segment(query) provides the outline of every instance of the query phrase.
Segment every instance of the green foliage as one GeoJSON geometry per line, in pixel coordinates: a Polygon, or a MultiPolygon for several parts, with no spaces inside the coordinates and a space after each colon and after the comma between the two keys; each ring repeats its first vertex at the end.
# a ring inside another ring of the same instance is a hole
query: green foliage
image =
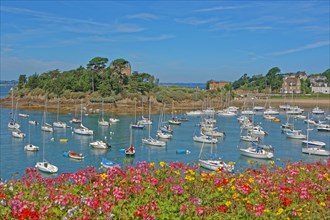
{"type": "Polygon", "coordinates": [[[330,69],[328,69],[321,74],[321,75],[326,77],[327,79],[328,86],[330,86],[330,69]]]}
{"type": "Polygon", "coordinates": [[[313,91],[312,90],[310,86],[311,84],[309,80],[310,79],[303,80],[305,79],[300,79],[301,85],[301,93],[304,94],[309,94],[313,91]]]}
{"type": "Polygon", "coordinates": [[[27,82],[27,80],[26,75],[20,75],[19,78],[17,85],[18,90],[19,89],[22,89],[23,87],[27,82]]]}
{"type": "Polygon", "coordinates": [[[108,58],[98,57],[94,57],[96,58],[91,59],[87,65],[87,68],[90,69],[94,70],[98,70],[102,69],[106,67],[106,63],[108,62],[108,58]]]}

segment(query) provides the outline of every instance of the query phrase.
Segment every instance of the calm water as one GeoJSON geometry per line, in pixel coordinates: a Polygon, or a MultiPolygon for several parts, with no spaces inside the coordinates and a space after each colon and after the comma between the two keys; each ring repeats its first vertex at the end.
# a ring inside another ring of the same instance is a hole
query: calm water
{"type": "MultiPolygon", "coordinates": [[[[148,136],[148,129],[140,130],[133,130],[133,144],[136,148],[136,156],[132,158],[125,157],[119,150],[125,148],[129,145],[129,123],[135,118],[131,116],[118,117],[121,121],[107,128],[101,127],[97,125],[98,115],[90,115],[83,118],[84,125],[94,130],[94,136],[90,137],[73,134],[71,128],[61,129],[56,127],[53,133],[42,132],[39,126],[28,125],[28,120],[33,120],[42,121],[43,112],[37,111],[18,111],[30,115],[29,119],[18,118],[22,130],[27,135],[25,139],[19,139],[11,137],[11,131],[7,126],[9,119],[11,109],[1,108],[0,157],[0,178],[4,179],[19,178],[24,172],[26,168],[35,166],[36,162],[42,160],[44,152],[44,158],[59,167],[59,173],[70,172],[74,172],[87,166],[93,166],[99,168],[102,158],[106,158],[115,160],[123,167],[127,165],[135,165],[137,161],[159,162],[164,161],[170,162],[179,161],[186,163],[192,163],[197,162],[203,144],[194,142],[193,143],[192,136],[199,133],[199,128],[195,126],[200,121],[200,117],[190,117],[188,122],[183,122],[182,125],[174,127],[173,139],[168,141],[166,147],[145,146],[141,142],[142,137],[148,136]],[[100,150],[94,149],[89,146],[90,142],[96,139],[104,139],[105,135],[112,146],[111,150],[100,150]],[[83,153],[86,158],[82,161],[77,161],[63,157],[63,151],[70,150],[83,153]],[[28,143],[30,138],[31,143],[40,147],[39,152],[25,152],[24,145],[28,143]],[[187,149],[191,151],[191,154],[176,154],[176,149],[187,149]],[[58,141],[63,138],[70,140],[65,144],[58,141]],[[43,145],[43,138],[46,138],[43,145]]],[[[269,161],[263,160],[258,160],[241,156],[237,147],[247,144],[239,141],[240,131],[239,124],[236,117],[224,117],[216,116],[217,122],[217,127],[221,130],[225,131],[226,136],[219,141],[217,145],[205,145],[202,153],[210,153],[211,151],[219,155],[226,161],[236,161],[236,171],[252,166],[248,161],[258,161],[253,166],[257,169],[258,164],[269,163],[269,161]]],[[[326,157],[313,156],[307,155],[301,153],[301,141],[288,139],[281,133],[280,126],[281,123],[274,123],[263,119],[262,114],[255,115],[255,122],[261,124],[269,134],[262,139],[262,143],[271,144],[275,149],[275,162],[278,166],[283,164],[283,160],[288,159],[292,161],[302,160],[308,162],[323,161],[326,157]]],[[[310,138],[326,142],[328,151],[330,144],[330,134],[325,132],[318,132],[315,128],[310,134],[310,138]]],[[[151,127],[151,136],[155,137],[156,131],[158,124],[158,115],[152,115],[153,123],[151,127]]],[[[296,128],[306,131],[306,124],[301,120],[295,120],[295,124],[296,128]]],[[[60,120],[65,121],[70,126],[71,114],[60,115],[60,120]]],[[[47,121],[51,123],[56,120],[56,114],[47,113],[47,121]]],[[[286,119],[284,114],[280,114],[278,118],[284,123],[286,119]]],[[[167,119],[171,118],[168,114],[167,119]]]]}

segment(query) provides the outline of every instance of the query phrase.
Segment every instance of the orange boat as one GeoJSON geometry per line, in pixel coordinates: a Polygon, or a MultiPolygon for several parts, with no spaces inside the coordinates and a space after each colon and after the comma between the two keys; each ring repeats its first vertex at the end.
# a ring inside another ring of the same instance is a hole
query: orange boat
{"type": "Polygon", "coordinates": [[[270,120],[273,122],[280,122],[280,119],[275,118],[275,119],[270,120]]]}

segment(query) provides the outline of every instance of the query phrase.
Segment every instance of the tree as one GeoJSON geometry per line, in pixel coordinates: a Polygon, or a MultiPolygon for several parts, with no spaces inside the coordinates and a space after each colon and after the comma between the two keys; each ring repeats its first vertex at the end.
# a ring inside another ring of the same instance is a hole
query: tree
{"type": "Polygon", "coordinates": [[[27,80],[26,75],[20,75],[19,78],[17,85],[18,90],[19,89],[22,89],[27,82],[27,80]]]}
{"type": "Polygon", "coordinates": [[[37,73],[34,74],[28,77],[28,78],[26,86],[27,87],[31,89],[33,89],[38,88],[39,84],[39,77],[37,73]]]}
{"type": "Polygon", "coordinates": [[[96,70],[97,71],[106,67],[106,63],[108,62],[108,58],[98,57],[96,57],[89,61],[88,65],[87,63],[87,68],[92,70],[96,70]]]}

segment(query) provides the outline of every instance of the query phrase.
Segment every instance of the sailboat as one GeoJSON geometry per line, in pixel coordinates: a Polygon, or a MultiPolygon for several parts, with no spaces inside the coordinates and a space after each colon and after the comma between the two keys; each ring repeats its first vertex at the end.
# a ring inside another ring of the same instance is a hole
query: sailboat
{"type": "Polygon", "coordinates": [[[47,98],[45,101],[45,108],[43,118],[43,123],[41,127],[41,130],[47,132],[53,132],[53,128],[49,123],[48,124],[46,119],[47,111],[47,98]]]}
{"type": "Polygon", "coordinates": [[[145,125],[139,123],[136,118],[136,100],[134,100],[135,102],[135,114],[134,123],[132,124],[131,125],[132,128],[135,129],[144,129],[145,127],[145,125]]]}
{"type": "Polygon", "coordinates": [[[16,117],[15,117],[17,110],[17,102],[16,105],[16,109],[14,114],[13,110],[14,112],[14,103],[13,98],[14,100],[13,93],[14,95],[13,90],[13,88],[10,89],[10,90],[12,97],[12,110],[10,114],[11,114],[11,119],[9,123],[8,124],[8,128],[13,129],[18,129],[20,128],[20,124],[16,121],[16,117]]]}
{"type": "Polygon", "coordinates": [[[77,113],[76,102],[76,100],[74,105],[75,107],[75,113],[71,121],[69,122],[73,123],[76,123],[77,124],[81,123],[81,120],[77,117],[77,113]]]}
{"type": "Polygon", "coordinates": [[[25,133],[24,133],[19,129],[14,129],[12,132],[12,136],[16,138],[24,138],[26,136],[25,133]]]}
{"type": "Polygon", "coordinates": [[[311,155],[326,156],[330,156],[330,151],[321,148],[325,146],[325,143],[318,141],[310,141],[309,138],[309,130],[313,130],[311,129],[309,129],[309,124],[308,122],[307,131],[307,140],[302,142],[304,143],[302,144],[306,144],[307,146],[302,148],[302,153],[308,154],[311,155]],[[311,146],[313,147],[310,147],[311,146]]]}
{"type": "Polygon", "coordinates": [[[165,106],[164,105],[161,111],[161,113],[159,117],[159,121],[157,133],[157,137],[160,138],[165,139],[169,139],[173,137],[172,132],[173,131],[168,129],[170,129],[170,126],[165,124],[163,121],[164,113],[165,106]]]}
{"type": "MultiPolygon", "coordinates": [[[[143,144],[151,145],[156,146],[165,146],[166,144],[166,142],[164,141],[158,140],[151,137],[150,133],[150,129],[151,125],[149,123],[148,130],[148,136],[147,138],[143,138],[142,141],[143,144]]],[[[151,104],[149,100],[149,102],[149,119],[150,117],[150,112],[151,104]]]]}
{"type": "Polygon", "coordinates": [[[112,115],[109,119],[110,123],[116,123],[120,121],[119,119],[115,117],[113,113],[112,114],[112,115]]]}
{"type": "Polygon", "coordinates": [[[219,170],[224,170],[228,172],[232,172],[234,169],[234,165],[225,163],[222,159],[213,155],[212,154],[212,147],[211,150],[211,156],[205,159],[201,157],[202,152],[203,150],[204,144],[203,142],[199,156],[199,160],[200,166],[210,170],[216,171],[219,170]]]}
{"type": "MultiPolygon", "coordinates": [[[[307,139],[303,141],[302,140],[302,144],[307,145],[307,148],[309,148],[309,146],[316,147],[325,147],[326,145],[326,143],[319,141],[313,140],[309,140],[309,131],[312,130],[314,130],[309,128],[309,123],[307,123],[307,139]]],[[[305,150],[310,152],[315,149],[305,149],[305,150]]],[[[309,119],[309,115],[308,113],[308,117],[309,119]]],[[[304,149],[302,150],[304,151],[304,149]]]]}
{"type": "Polygon", "coordinates": [[[46,173],[51,173],[51,174],[59,172],[58,171],[58,167],[48,162],[44,159],[45,149],[45,139],[44,134],[42,134],[43,138],[43,160],[41,162],[37,162],[35,166],[38,170],[46,173]]]}
{"type": "Polygon", "coordinates": [[[144,117],[143,112],[143,99],[142,101],[142,119],[138,121],[139,124],[146,125],[150,125],[152,124],[152,120],[150,118],[150,107],[151,103],[149,99],[149,118],[144,117]]]}
{"type": "Polygon", "coordinates": [[[316,107],[312,109],[312,113],[318,115],[324,114],[325,112],[325,111],[321,109],[318,105],[319,93],[317,93],[317,103],[316,107]]]}
{"type": "Polygon", "coordinates": [[[80,118],[81,123],[79,128],[74,128],[74,132],[75,134],[84,135],[93,135],[93,130],[90,129],[84,126],[82,120],[82,99],[81,102],[81,120],[80,118]]]}
{"type": "Polygon", "coordinates": [[[110,126],[110,123],[108,121],[104,120],[104,101],[102,101],[102,109],[99,117],[98,124],[101,126],[110,126]]]}
{"type": "Polygon", "coordinates": [[[30,130],[30,124],[29,126],[29,140],[28,144],[24,146],[24,149],[28,151],[38,151],[39,149],[39,147],[35,145],[31,144],[31,140],[30,139],[31,135],[30,130]]]}
{"type": "Polygon", "coordinates": [[[130,132],[130,143],[129,147],[125,150],[125,155],[128,156],[134,156],[136,152],[134,146],[132,144],[132,126],[129,126],[130,132]]]}
{"type": "Polygon", "coordinates": [[[57,128],[65,128],[67,127],[66,123],[59,120],[59,108],[60,102],[58,97],[57,115],[57,121],[53,122],[53,126],[57,128]]]}
{"type": "Polygon", "coordinates": [[[275,155],[271,152],[262,148],[257,145],[252,145],[245,148],[239,148],[241,155],[254,158],[263,159],[272,159],[274,156],[275,155]]]}

